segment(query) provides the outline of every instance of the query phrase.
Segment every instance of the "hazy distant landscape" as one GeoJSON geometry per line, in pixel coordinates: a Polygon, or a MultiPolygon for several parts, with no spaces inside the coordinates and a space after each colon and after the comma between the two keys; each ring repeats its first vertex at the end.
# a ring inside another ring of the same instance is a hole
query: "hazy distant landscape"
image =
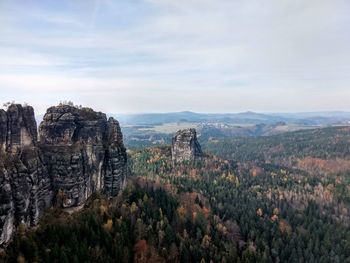
{"type": "Polygon", "coordinates": [[[268,136],[293,131],[326,127],[333,126],[346,126],[350,125],[350,112],[325,112],[303,113],[278,113],[262,114],[253,112],[249,112],[225,114],[211,114],[188,112],[178,112],[176,113],[159,113],[131,114],[111,115],[119,119],[124,132],[125,142],[129,147],[160,145],[169,144],[171,141],[171,135],[178,130],[188,128],[197,128],[199,135],[199,141],[204,142],[211,140],[235,137],[245,137],[268,136]]]}

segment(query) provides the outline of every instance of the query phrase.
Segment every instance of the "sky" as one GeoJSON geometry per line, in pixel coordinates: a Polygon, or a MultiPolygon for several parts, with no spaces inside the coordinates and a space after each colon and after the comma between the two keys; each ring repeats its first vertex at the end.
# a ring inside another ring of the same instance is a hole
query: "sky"
{"type": "Polygon", "coordinates": [[[38,114],[44,113],[46,108],[66,100],[109,113],[194,111],[199,112],[238,112],[243,111],[276,112],[326,111],[339,110],[350,111],[350,0],[135,0],[0,0],[0,104],[10,101],[26,102],[33,106],[38,114]]]}

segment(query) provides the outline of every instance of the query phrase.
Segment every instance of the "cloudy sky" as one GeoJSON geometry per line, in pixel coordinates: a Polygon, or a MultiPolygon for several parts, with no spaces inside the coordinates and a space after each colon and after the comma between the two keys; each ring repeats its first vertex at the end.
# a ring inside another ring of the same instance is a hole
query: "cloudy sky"
{"type": "Polygon", "coordinates": [[[350,110],[350,0],[344,0],[65,0],[56,1],[42,0],[0,0],[0,102],[13,101],[31,103],[40,114],[50,105],[56,104],[63,99],[111,113],[140,112],[164,112],[188,110],[202,112],[234,112],[250,110],[264,112],[287,112],[333,110],[350,110]]]}

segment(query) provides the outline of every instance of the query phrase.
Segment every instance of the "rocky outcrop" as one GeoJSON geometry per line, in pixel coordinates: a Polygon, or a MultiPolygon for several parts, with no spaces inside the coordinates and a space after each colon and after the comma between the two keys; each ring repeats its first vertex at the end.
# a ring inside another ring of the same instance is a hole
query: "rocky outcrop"
{"type": "Polygon", "coordinates": [[[0,151],[5,151],[7,146],[6,137],[7,139],[7,114],[5,110],[0,109],[0,151]]]}
{"type": "Polygon", "coordinates": [[[122,187],[125,180],[126,172],[126,151],[122,140],[122,136],[118,122],[112,118],[107,121],[106,115],[102,113],[94,111],[88,108],[81,109],[66,105],[49,108],[39,128],[39,142],[40,147],[44,153],[44,159],[47,166],[53,182],[54,191],[61,194],[63,208],[64,207],[80,206],[94,191],[102,191],[111,196],[116,195],[122,187]]]}
{"type": "Polygon", "coordinates": [[[113,196],[117,194],[123,186],[125,182],[125,176],[127,172],[126,159],[126,153],[125,149],[123,145],[123,139],[122,134],[119,123],[114,118],[109,118],[107,125],[107,133],[106,148],[102,172],[103,184],[104,184],[103,188],[105,193],[110,196],[113,196]]]}
{"type": "Polygon", "coordinates": [[[0,115],[0,126],[1,136],[0,141],[1,145],[0,158],[0,245],[9,241],[12,235],[15,226],[21,223],[28,226],[35,225],[42,210],[50,206],[52,197],[51,187],[49,175],[42,161],[42,156],[36,145],[37,141],[37,126],[35,121],[33,108],[29,106],[23,106],[14,104],[9,106],[8,111],[1,110],[0,115]]]}
{"type": "Polygon", "coordinates": [[[74,207],[82,205],[91,194],[97,191],[103,192],[109,196],[115,196],[122,188],[125,182],[127,170],[127,158],[119,123],[111,117],[108,121],[105,114],[86,108],[77,108],[72,106],[64,105],[49,108],[39,128],[39,141],[33,108],[29,106],[10,105],[7,111],[0,110],[0,246],[9,242],[14,231],[19,224],[24,224],[28,226],[36,225],[39,217],[45,209],[57,203],[65,207],[74,207]]]}
{"type": "Polygon", "coordinates": [[[176,163],[186,161],[193,161],[203,155],[202,152],[201,147],[197,139],[196,129],[183,129],[185,130],[181,130],[176,133],[172,140],[172,145],[171,149],[172,153],[172,160],[176,163]]]}

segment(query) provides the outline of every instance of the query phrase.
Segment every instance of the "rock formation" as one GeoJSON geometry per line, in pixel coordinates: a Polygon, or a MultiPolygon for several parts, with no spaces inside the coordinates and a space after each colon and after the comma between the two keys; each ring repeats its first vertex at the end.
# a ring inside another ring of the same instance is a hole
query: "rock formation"
{"type": "Polygon", "coordinates": [[[23,106],[14,104],[9,106],[7,112],[0,110],[0,125],[1,137],[0,142],[1,146],[0,155],[0,245],[9,241],[12,235],[15,225],[21,223],[30,226],[37,223],[40,212],[51,205],[52,194],[49,176],[43,163],[41,154],[37,147],[37,126],[35,121],[33,108],[29,106],[23,106]]]}
{"type": "Polygon", "coordinates": [[[94,191],[102,191],[112,196],[117,194],[120,190],[125,180],[126,168],[126,151],[123,144],[121,131],[118,122],[111,118],[107,121],[106,115],[102,113],[94,111],[88,108],[81,109],[66,105],[62,106],[52,107],[48,109],[39,128],[39,140],[42,151],[45,152],[44,157],[46,163],[53,182],[54,190],[62,194],[64,207],[80,206],[94,191]]]}
{"type": "Polygon", "coordinates": [[[193,161],[197,158],[202,156],[202,151],[199,143],[197,139],[196,129],[184,129],[186,130],[181,130],[176,133],[172,140],[172,145],[171,149],[172,153],[172,158],[173,162],[177,163],[185,161],[193,161]]]}
{"type": "Polygon", "coordinates": [[[14,231],[19,224],[24,224],[28,226],[36,225],[42,211],[57,202],[64,207],[74,207],[82,205],[87,198],[94,192],[99,191],[114,197],[123,187],[126,177],[127,158],[119,123],[111,117],[108,121],[105,114],[86,108],[77,108],[72,106],[64,105],[49,108],[39,128],[39,142],[37,138],[37,127],[32,107],[14,104],[9,106],[8,111],[0,110],[0,245],[8,243],[14,231]]]}

